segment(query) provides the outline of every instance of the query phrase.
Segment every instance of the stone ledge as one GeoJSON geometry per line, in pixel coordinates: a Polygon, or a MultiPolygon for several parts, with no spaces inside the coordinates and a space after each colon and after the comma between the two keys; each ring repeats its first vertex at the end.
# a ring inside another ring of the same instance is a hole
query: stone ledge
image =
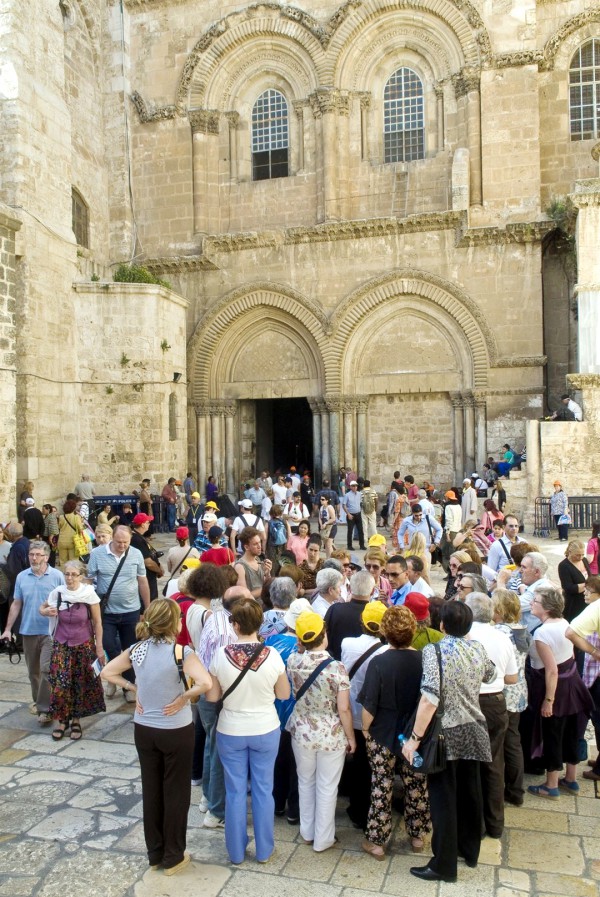
{"type": "Polygon", "coordinates": [[[0,226],[6,227],[15,232],[19,230],[22,226],[22,220],[14,209],[0,201],[0,226]]]}
{"type": "Polygon", "coordinates": [[[189,301],[175,292],[158,284],[109,282],[73,282],[72,287],[75,292],[89,295],[118,294],[116,293],[156,295],[186,309],[191,305],[189,301]]]}

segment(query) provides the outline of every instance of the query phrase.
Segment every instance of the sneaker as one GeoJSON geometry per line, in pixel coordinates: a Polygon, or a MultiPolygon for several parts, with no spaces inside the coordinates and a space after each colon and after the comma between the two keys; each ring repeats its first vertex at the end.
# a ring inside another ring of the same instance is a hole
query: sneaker
{"type": "Polygon", "coordinates": [[[202,779],[193,779],[192,777],[191,781],[191,785],[197,787],[202,785],[202,779]]]}
{"type": "Polygon", "coordinates": [[[207,813],[208,809],[208,802],[207,800],[203,795],[199,802],[199,809],[201,813],[207,813]]]}
{"type": "Polygon", "coordinates": [[[224,829],[224,820],[219,818],[211,813],[210,811],[207,811],[203,823],[203,827],[214,829],[224,829]]]}
{"type": "Polygon", "coordinates": [[[172,867],[164,868],[164,875],[169,876],[173,875],[177,873],[186,867],[191,861],[191,855],[186,852],[181,862],[172,867]]]}
{"type": "Polygon", "coordinates": [[[39,725],[43,726],[48,725],[53,722],[52,716],[48,713],[38,713],[38,721],[39,725]]]}
{"type": "Polygon", "coordinates": [[[132,691],[129,690],[125,691],[124,689],[124,697],[127,703],[131,703],[135,704],[137,700],[136,693],[132,691]]]}
{"type": "Polygon", "coordinates": [[[117,686],[112,683],[104,683],[104,693],[106,697],[111,698],[115,696],[116,692],[117,686]]]}

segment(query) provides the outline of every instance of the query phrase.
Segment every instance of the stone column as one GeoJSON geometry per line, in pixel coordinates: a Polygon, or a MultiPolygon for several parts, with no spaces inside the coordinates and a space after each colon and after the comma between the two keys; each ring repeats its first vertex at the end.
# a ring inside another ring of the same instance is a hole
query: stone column
{"type": "Polygon", "coordinates": [[[225,481],[224,471],[225,467],[223,453],[222,431],[223,429],[223,408],[220,402],[213,402],[209,404],[210,418],[211,437],[212,455],[212,472],[221,492],[225,481]]]}
{"type": "Polygon", "coordinates": [[[474,70],[464,72],[464,80],[467,98],[467,110],[468,144],[470,155],[470,200],[472,205],[482,205],[482,160],[481,137],[481,106],[480,83],[480,73],[474,70]]]}
{"type": "Polygon", "coordinates": [[[312,414],[313,446],[313,481],[315,488],[319,488],[323,478],[322,445],[321,428],[321,419],[320,406],[318,401],[313,399],[308,399],[312,414]]]}
{"type": "Polygon", "coordinates": [[[0,342],[0,419],[2,423],[0,427],[0,520],[6,521],[16,516],[17,494],[17,374],[16,362],[17,354],[17,314],[15,310],[17,303],[16,265],[15,250],[16,235],[22,225],[21,219],[12,208],[0,203],[0,319],[2,323],[2,338],[0,342]]]}
{"type": "Polygon", "coordinates": [[[207,452],[207,433],[208,417],[204,405],[195,405],[196,421],[197,455],[198,479],[198,487],[201,494],[209,474],[207,452]]]}
{"type": "MultiPolygon", "coordinates": [[[[319,405],[321,421],[321,434],[322,456],[322,476],[333,482],[331,466],[329,412],[323,400],[319,405]]],[[[335,473],[337,476],[337,468],[335,473]]]]}
{"type": "Polygon", "coordinates": [[[342,464],[356,470],[356,456],[354,448],[354,440],[356,409],[356,404],[353,397],[346,397],[344,401],[343,418],[343,435],[341,459],[342,464]]]}
{"type": "Polygon", "coordinates": [[[469,392],[463,395],[464,415],[464,464],[470,469],[465,472],[465,476],[470,476],[474,470],[475,462],[475,419],[474,414],[475,406],[473,394],[469,392]]]}
{"type": "Polygon", "coordinates": [[[437,132],[437,151],[440,152],[444,149],[444,99],[443,87],[439,83],[434,89],[436,100],[437,132]]]}
{"type": "MultiPolygon", "coordinates": [[[[569,197],[578,210],[576,238],[577,252],[577,271],[578,281],[575,288],[578,306],[578,328],[579,372],[583,374],[600,374],[600,254],[598,250],[598,234],[600,234],[600,177],[576,182],[574,193],[569,197]]],[[[592,156],[597,162],[600,158],[600,141],[592,148],[592,156]]]]}
{"type": "Polygon", "coordinates": [[[231,112],[226,112],[225,116],[228,121],[229,127],[229,155],[230,177],[232,181],[237,182],[238,178],[238,157],[237,134],[238,123],[240,117],[238,112],[233,111],[231,112]]]}
{"type": "Polygon", "coordinates": [[[307,102],[303,100],[293,101],[293,106],[297,119],[298,135],[297,139],[298,155],[298,171],[303,171],[305,166],[304,149],[304,108],[307,102]]]}
{"type": "Polygon", "coordinates": [[[194,215],[194,233],[208,233],[211,229],[211,190],[215,187],[218,174],[218,141],[213,140],[219,133],[219,125],[220,113],[215,110],[197,110],[189,114],[189,119],[192,130],[193,201],[194,215]]]}
{"type": "Polygon", "coordinates": [[[237,455],[234,432],[234,419],[237,409],[237,402],[233,400],[224,403],[225,426],[225,489],[230,496],[236,496],[236,491],[235,462],[237,455]]]}
{"type": "Polygon", "coordinates": [[[367,161],[370,159],[369,138],[369,111],[371,104],[371,94],[367,92],[360,92],[360,112],[361,134],[361,161],[367,161]]]}
{"type": "Polygon", "coordinates": [[[487,459],[487,414],[486,397],[484,393],[478,391],[473,393],[475,408],[475,465],[474,470],[481,471],[483,466],[487,459]]]}
{"type": "Polygon", "coordinates": [[[450,397],[453,413],[453,444],[454,466],[454,475],[456,484],[460,484],[465,475],[464,442],[464,417],[463,400],[461,394],[457,392],[451,392],[450,397]]]}
{"type": "Polygon", "coordinates": [[[357,473],[361,476],[366,477],[368,473],[368,449],[367,426],[367,417],[369,401],[369,397],[362,397],[357,400],[357,473]]]}
{"type": "Polygon", "coordinates": [[[526,424],[526,442],[527,462],[525,466],[527,478],[527,504],[525,510],[524,523],[533,527],[535,522],[535,498],[542,496],[541,485],[540,420],[528,420],[526,424]]]}
{"type": "Polygon", "coordinates": [[[338,114],[349,115],[349,97],[334,88],[318,88],[309,98],[315,120],[318,126],[317,130],[318,214],[318,221],[338,220],[340,216],[339,209],[339,195],[340,147],[338,137],[338,114]]]}
{"type": "Polygon", "coordinates": [[[342,400],[340,396],[331,396],[326,398],[326,406],[329,412],[330,458],[332,470],[336,476],[340,466],[340,456],[339,452],[340,444],[340,415],[343,408],[342,400]]]}

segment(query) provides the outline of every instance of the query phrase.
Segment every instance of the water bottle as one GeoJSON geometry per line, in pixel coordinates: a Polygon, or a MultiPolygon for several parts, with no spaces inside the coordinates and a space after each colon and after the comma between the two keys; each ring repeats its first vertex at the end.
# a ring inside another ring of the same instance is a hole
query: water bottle
{"type": "MultiPolygon", "coordinates": [[[[423,758],[419,753],[415,751],[413,757],[412,766],[416,769],[420,768],[423,764],[423,758]]],[[[402,745],[408,740],[403,733],[398,735],[398,739],[401,745],[402,745]]]]}

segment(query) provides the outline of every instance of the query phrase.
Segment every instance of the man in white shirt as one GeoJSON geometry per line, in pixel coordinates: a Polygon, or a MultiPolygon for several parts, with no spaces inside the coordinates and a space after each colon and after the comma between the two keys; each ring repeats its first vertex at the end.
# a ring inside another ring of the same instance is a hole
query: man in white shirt
{"type": "MultiPolygon", "coordinates": [[[[582,421],[582,409],[580,405],[570,398],[569,394],[563,394],[561,397],[561,402],[567,411],[571,412],[576,421],[582,421]]],[[[552,419],[561,419],[561,412],[556,412],[552,415],[552,419]]]]}
{"type": "Polygon", "coordinates": [[[465,603],[472,611],[474,620],[469,635],[470,639],[479,641],[496,667],[496,677],[489,683],[483,682],[480,688],[480,708],[486,719],[491,746],[492,759],[490,763],[480,763],[480,770],[482,782],[484,820],[487,834],[493,838],[501,838],[504,827],[504,740],[508,725],[508,715],[503,690],[505,685],[514,684],[518,681],[518,667],[512,644],[508,636],[491,625],[493,614],[493,600],[481,592],[474,592],[466,598],[465,603]]]}
{"type": "Polygon", "coordinates": [[[283,476],[279,476],[277,482],[272,486],[273,496],[273,502],[283,507],[286,501],[287,493],[287,488],[285,484],[283,476]]]}
{"type": "Polygon", "coordinates": [[[511,546],[519,542],[526,541],[519,536],[519,523],[516,517],[512,515],[507,515],[505,519],[504,534],[498,539],[492,543],[488,557],[487,564],[494,572],[498,572],[502,567],[513,563],[510,553],[511,546]]]}
{"type": "Polygon", "coordinates": [[[410,556],[406,559],[407,567],[407,574],[410,587],[407,593],[416,592],[424,595],[429,598],[434,596],[434,592],[422,576],[424,569],[424,565],[422,559],[416,556],[410,556]]]}
{"type": "Polygon", "coordinates": [[[477,494],[472,485],[470,478],[465,478],[463,482],[463,488],[461,501],[462,515],[462,525],[469,521],[477,521],[478,515],[477,494]]]}
{"type": "MultiPolygon", "coordinates": [[[[263,553],[266,542],[266,533],[264,525],[260,517],[254,514],[252,510],[253,505],[251,499],[243,499],[237,503],[240,508],[240,512],[234,519],[231,525],[230,546],[234,553],[237,549],[236,543],[239,535],[244,528],[251,526],[258,530],[260,535],[263,548],[263,553]]],[[[241,553],[241,546],[239,546],[238,554],[241,553]]]]}
{"type": "Polygon", "coordinates": [[[520,569],[522,582],[519,588],[519,599],[521,607],[521,622],[530,632],[539,625],[539,619],[531,613],[531,604],[535,591],[541,586],[547,586],[554,587],[554,583],[546,576],[548,568],[548,561],[540,552],[528,552],[522,559],[520,569]]]}

